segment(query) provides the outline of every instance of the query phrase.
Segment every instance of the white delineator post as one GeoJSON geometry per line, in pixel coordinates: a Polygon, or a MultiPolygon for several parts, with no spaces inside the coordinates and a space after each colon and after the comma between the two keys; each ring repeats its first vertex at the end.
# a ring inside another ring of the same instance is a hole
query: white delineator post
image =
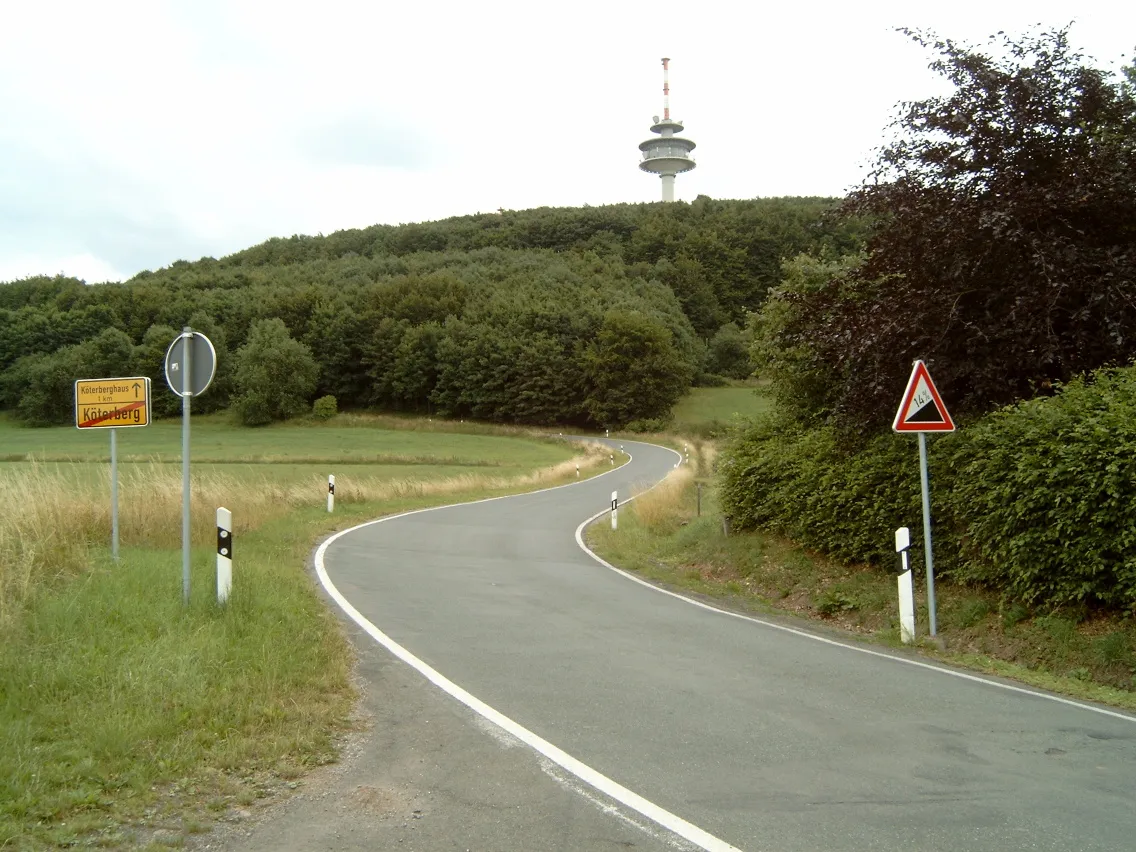
{"type": "Polygon", "coordinates": [[[579,478],[580,476],[580,471],[579,464],[576,464],[576,477],[579,478]]]}
{"type": "Polygon", "coordinates": [[[900,635],[902,643],[912,643],[915,639],[915,615],[912,574],[908,561],[908,549],[910,545],[910,538],[909,527],[900,527],[895,532],[895,547],[901,561],[901,568],[898,578],[898,590],[900,621],[900,635]]]}
{"type": "Polygon", "coordinates": [[[216,511],[217,539],[217,599],[219,604],[225,604],[230,596],[232,584],[232,511],[220,506],[216,511]]]}
{"type": "Polygon", "coordinates": [[[328,480],[328,486],[327,509],[329,513],[333,512],[335,499],[335,475],[329,475],[328,480]]]}
{"type": "Polygon", "coordinates": [[[610,462],[611,466],[614,466],[614,454],[610,454],[609,457],[610,462]]]}
{"type": "Polygon", "coordinates": [[[611,497],[611,522],[612,530],[617,530],[618,522],[618,502],[617,491],[613,491],[611,497]]]}

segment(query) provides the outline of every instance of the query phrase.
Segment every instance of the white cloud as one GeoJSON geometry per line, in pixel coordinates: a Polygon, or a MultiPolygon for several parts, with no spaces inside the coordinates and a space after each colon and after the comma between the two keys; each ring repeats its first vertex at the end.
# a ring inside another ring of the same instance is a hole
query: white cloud
{"type": "Polygon", "coordinates": [[[103,260],[88,253],[78,255],[53,257],[13,254],[0,261],[0,281],[12,281],[33,276],[27,270],[31,269],[38,270],[37,275],[64,275],[80,279],[90,283],[123,280],[127,275],[124,271],[111,266],[103,260]]]}
{"type": "Polygon", "coordinates": [[[6,8],[0,49],[0,278],[60,270],[119,275],[208,254],[220,256],[272,236],[420,220],[505,208],[656,201],[658,180],[638,170],[638,143],[648,136],[649,117],[661,111],[661,55],[672,56],[672,106],[697,144],[698,169],[677,179],[679,198],[838,194],[859,181],[896,103],[934,93],[941,84],[926,68],[930,57],[893,30],[896,26],[929,27],[950,38],[976,40],[999,29],[1017,33],[1034,23],[1060,27],[1076,16],[1071,38],[1104,64],[1131,55],[1136,11],[1112,2],[972,2],[919,7],[896,2],[784,7],[727,2],[573,3],[222,2],[43,2],[6,8]]]}

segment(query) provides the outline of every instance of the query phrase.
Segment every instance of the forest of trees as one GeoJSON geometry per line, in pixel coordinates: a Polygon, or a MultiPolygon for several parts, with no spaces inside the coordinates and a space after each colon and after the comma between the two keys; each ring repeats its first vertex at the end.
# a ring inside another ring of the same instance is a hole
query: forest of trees
{"type": "Polygon", "coordinates": [[[1001,590],[1013,601],[1050,606],[1101,606],[1136,611],[1136,376],[1136,73],[1104,70],[1071,44],[1068,29],[995,36],[976,46],[913,31],[907,34],[931,55],[930,67],[945,79],[947,94],[903,104],[870,178],[841,204],[840,216],[874,223],[863,250],[841,256],[810,251],[784,264],[784,280],[750,319],[755,369],[772,384],[776,414],[739,432],[722,456],[722,505],[738,528],[761,527],[846,561],[894,565],[893,529],[907,524],[920,539],[918,473],[911,440],[889,430],[913,360],[925,360],[960,430],[932,440],[929,454],[934,496],[936,564],[941,573],[1001,590]]]}
{"type": "Polygon", "coordinates": [[[915,32],[907,34],[932,55],[931,67],[950,83],[951,94],[904,104],[869,179],[843,202],[841,215],[872,220],[875,227],[864,252],[834,264],[831,256],[802,257],[788,272],[761,320],[765,375],[776,382],[780,398],[811,418],[869,434],[889,425],[896,387],[902,387],[915,358],[926,360],[955,415],[980,415],[1004,404],[1049,393],[1059,384],[1103,366],[1128,364],[1136,353],[1136,91],[1131,68],[1123,76],[1099,68],[1071,44],[1068,29],[1017,36],[999,35],[980,48],[915,32]]]}
{"type": "MultiPolygon", "coordinates": [[[[163,353],[183,325],[206,332],[218,350],[218,379],[194,410],[207,411],[230,406],[249,424],[282,418],[301,410],[293,381],[290,399],[271,399],[271,365],[287,357],[291,375],[302,376],[302,403],[331,394],[341,409],[380,408],[516,423],[615,427],[662,420],[691,383],[749,374],[747,320],[780,281],[782,260],[802,252],[840,256],[861,246],[865,230],[856,217],[838,223],[828,217],[836,201],[816,198],[717,201],[701,196],[696,202],[509,211],[397,226],[377,226],[322,236],[275,239],[219,260],[181,261],[122,283],[91,286],[70,278],[32,278],[0,285],[0,406],[31,426],[71,422],[73,379],[117,375],[150,375],[161,389],[163,353]]],[[[179,401],[172,394],[155,393],[155,414],[175,414],[179,401]]]]}
{"type": "MultiPolygon", "coordinates": [[[[218,350],[218,376],[195,411],[229,407],[250,426],[295,415],[321,397],[325,410],[379,408],[515,423],[657,428],[689,385],[760,373],[777,399],[772,414],[738,431],[721,457],[722,505],[738,528],[763,527],[845,560],[888,562],[893,529],[919,515],[911,451],[888,427],[913,359],[925,359],[961,430],[932,444],[932,477],[948,496],[936,536],[944,573],[1005,589],[1019,600],[1063,604],[1081,601],[1136,610],[1136,427],[1136,74],[1102,70],[1070,44],[1068,28],[1013,37],[1001,33],[979,47],[910,31],[948,85],[948,94],[903,104],[867,182],[844,199],[794,198],[506,211],[421,223],[271,240],[220,260],[181,261],[123,283],[91,286],[68,278],[34,278],[0,285],[0,407],[31,426],[71,422],[74,379],[146,373],[162,386],[162,354],[184,324],[206,332],[218,350]]],[[[156,414],[174,414],[178,397],[157,393],[156,414]]]]}

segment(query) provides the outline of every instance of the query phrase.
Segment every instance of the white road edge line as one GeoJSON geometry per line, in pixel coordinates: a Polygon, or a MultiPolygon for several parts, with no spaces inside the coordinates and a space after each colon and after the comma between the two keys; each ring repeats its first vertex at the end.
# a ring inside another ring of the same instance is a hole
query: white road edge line
{"type": "MultiPolygon", "coordinates": [[[[445,677],[380,630],[364,616],[339,592],[326,571],[324,557],[329,546],[344,535],[369,526],[403,517],[458,506],[507,499],[501,496],[467,503],[416,510],[369,521],[335,533],[319,545],[313,558],[317,575],[325,590],[345,613],[377,642],[451,696],[598,791],[708,852],[742,852],[737,848],[642,797],[580,761],[488,705],[445,677]]],[[[567,484],[525,493],[534,494],[573,486],[582,483],[572,482],[567,484]]],[[[622,465],[583,482],[590,481],[621,469],[622,465]]]]}
{"type": "MultiPolygon", "coordinates": [[[[605,509],[582,522],[577,528],[575,536],[578,546],[589,556],[601,565],[632,581],[655,591],[708,611],[743,620],[826,644],[963,679],[1055,702],[1130,722],[1136,723],[1136,716],[1115,711],[1023,687],[1010,684],[916,660],[898,656],[827,638],[781,624],[719,608],[658,586],[612,565],[590,549],[583,540],[583,530],[590,524],[608,513],[610,509],[605,509]]],[[[622,502],[631,502],[633,496],[622,502]]]]}
{"type": "Polygon", "coordinates": [[[681,852],[689,852],[696,847],[669,831],[660,830],[628,813],[626,809],[610,803],[589,791],[587,785],[581,784],[578,779],[564,772],[550,760],[541,759],[540,763],[543,772],[564,788],[586,799],[604,813],[637,829],[664,844],[681,852]]]}

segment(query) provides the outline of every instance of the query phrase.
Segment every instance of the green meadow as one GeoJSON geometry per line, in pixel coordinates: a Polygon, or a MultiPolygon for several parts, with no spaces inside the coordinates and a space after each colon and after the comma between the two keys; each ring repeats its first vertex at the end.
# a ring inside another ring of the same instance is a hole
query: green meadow
{"type": "Polygon", "coordinates": [[[4,852],[81,847],[162,849],[183,846],[187,837],[296,782],[310,767],[336,759],[338,739],[352,727],[351,653],[334,616],[321,600],[306,564],[314,543],[329,532],[382,514],[556,484],[607,468],[607,455],[535,433],[465,424],[342,415],[331,422],[242,429],[221,415],[195,418],[192,425],[192,592],[188,607],[181,601],[181,430],[177,421],[118,431],[121,550],[118,562],[110,558],[109,435],[66,428],[31,430],[0,419],[0,505],[0,842],[4,852]],[[215,509],[222,504],[234,512],[234,593],[225,607],[215,601],[215,509]],[[327,474],[336,474],[336,513],[326,513],[327,474]]]}
{"type": "MultiPolygon", "coordinates": [[[[528,469],[535,465],[555,462],[561,456],[550,442],[533,440],[510,440],[526,434],[517,430],[481,428],[483,433],[458,431],[462,424],[422,422],[389,417],[344,415],[327,424],[283,423],[252,429],[234,425],[226,413],[191,418],[191,457],[194,462],[242,464],[265,463],[333,463],[354,465],[437,464],[528,469]]],[[[0,461],[109,461],[110,430],[42,429],[21,428],[8,419],[0,419],[0,461]]],[[[182,435],[181,419],[159,421],[148,427],[117,429],[117,453],[120,461],[180,462],[182,435]]]]}
{"type": "Polygon", "coordinates": [[[772,408],[772,401],[766,389],[752,382],[725,387],[693,388],[674,407],[674,428],[678,433],[693,432],[702,433],[709,429],[722,429],[739,418],[751,418],[772,408]]]}

